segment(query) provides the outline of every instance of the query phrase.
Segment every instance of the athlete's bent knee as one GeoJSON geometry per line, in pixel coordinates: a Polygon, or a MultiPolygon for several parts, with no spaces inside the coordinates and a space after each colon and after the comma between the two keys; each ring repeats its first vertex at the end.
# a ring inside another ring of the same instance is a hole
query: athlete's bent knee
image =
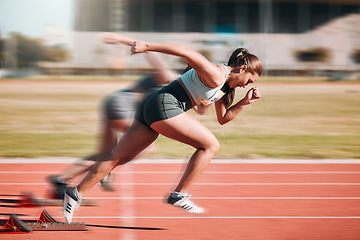
{"type": "Polygon", "coordinates": [[[212,140],[208,142],[207,147],[206,145],[205,150],[212,154],[213,155],[215,155],[218,151],[220,147],[220,145],[219,141],[215,138],[213,139],[212,140]]]}

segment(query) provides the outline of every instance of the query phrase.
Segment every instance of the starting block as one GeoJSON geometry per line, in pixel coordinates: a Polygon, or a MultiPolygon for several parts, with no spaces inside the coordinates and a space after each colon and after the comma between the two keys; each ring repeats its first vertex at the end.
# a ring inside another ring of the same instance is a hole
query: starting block
{"type": "Polygon", "coordinates": [[[34,231],[85,231],[89,230],[85,224],[86,223],[73,222],[69,223],[63,222],[58,222],[50,216],[50,215],[46,210],[42,210],[41,214],[36,223],[32,222],[28,223],[21,220],[19,218],[16,214],[11,214],[9,218],[2,231],[2,233],[28,233],[34,231]]]}
{"type": "MultiPolygon", "coordinates": [[[[59,199],[43,199],[35,197],[33,193],[31,192],[23,192],[22,191],[20,203],[19,201],[21,207],[34,207],[53,206],[63,206],[63,200],[59,199]]],[[[95,200],[87,199],[83,199],[81,203],[82,206],[95,206],[97,205],[95,200]]]]}

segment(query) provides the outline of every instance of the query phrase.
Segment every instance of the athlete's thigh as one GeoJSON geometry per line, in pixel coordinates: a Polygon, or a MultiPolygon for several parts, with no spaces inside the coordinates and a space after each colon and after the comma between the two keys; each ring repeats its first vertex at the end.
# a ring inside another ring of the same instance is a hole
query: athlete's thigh
{"type": "Polygon", "coordinates": [[[115,158],[119,159],[119,164],[123,164],[133,159],[134,158],[151,144],[155,141],[159,134],[155,131],[147,126],[134,119],[133,123],[130,128],[126,131],[119,141],[113,152],[115,158]]]}
{"type": "Polygon", "coordinates": [[[107,154],[111,153],[114,147],[116,146],[117,142],[117,137],[110,125],[109,120],[104,120],[102,123],[102,124],[99,136],[99,154],[107,154]]]}
{"type": "Polygon", "coordinates": [[[102,132],[100,148],[100,152],[105,153],[110,153],[117,144],[119,135],[124,132],[131,126],[132,120],[133,119],[120,119],[118,120],[105,120],[102,132]]]}
{"type": "Polygon", "coordinates": [[[128,129],[131,125],[133,120],[133,118],[128,118],[130,119],[120,119],[108,120],[108,122],[112,130],[114,131],[123,133],[128,130],[128,129]]]}
{"type": "Polygon", "coordinates": [[[200,122],[192,117],[188,113],[184,112],[174,117],[167,119],[155,122],[150,126],[159,133],[167,137],[181,142],[192,146],[195,148],[205,148],[219,143],[216,138],[211,131],[207,128],[200,122]]]}

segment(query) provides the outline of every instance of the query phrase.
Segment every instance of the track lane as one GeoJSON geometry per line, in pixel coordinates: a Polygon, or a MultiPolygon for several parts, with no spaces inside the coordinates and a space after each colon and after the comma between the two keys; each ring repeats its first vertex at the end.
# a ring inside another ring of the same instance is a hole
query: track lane
{"type": "MultiPolygon", "coordinates": [[[[56,236],[50,232],[36,232],[26,235],[26,239],[59,239],[69,237],[79,239],[196,239],[279,239],[359,239],[360,207],[360,199],[345,199],[359,197],[360,181],[359,176],[360,164],[215,164],[211,165],[191,189],[194,194],[194,201],[209,209],[208,213],[196,216],[187,214],[181,210],[163,203],[163,199],[176,182],[183,168],[183,164],[148,164],[136,163],[124,172],[115,170],[118,191],[112,193],[104,192],[97,186],[89,193],[88,198],[98,198],[99,207],[81,207],[76,214],[74,221],[84,221],[92,226],[90,232],[56,232],[56,236]],[[130,199],[132,212],[125,209],[130,199]],[[129,186],[131,191],[123,193],[129,186]],[[128,174],[131,178],[123,179],[128,174]],[[216,183],[227,183],[222,186],[216,183]],[[159,185],[151,185],[152,181],[159,185]],[[340,199],[326,199],[331,197],[340,199]]],[[[7,213],[15,212],[29,218],[39,215],[41,208],[26,208],[6,207],[6,200],[16,199],[22,190],[33,191],[38,197],[43,197],[48,187],[44,180],[47,173],[61,171],[68,164],[1,164],[0,183],[22,180],[26,184],[12,185],[0,184],[0,199],[2,199],[2,220],[7,213]],[[7,171],[18,171],[19,173],[9,177],[7,171]],[[39,171],[40,166],[43,173],[28,173],[25,171],[39,171]]],[[[47,207],[46,209],[54,216],[62,218],[62,207],[47,207]]],[[[20,239],[18,235],[6,235],[7,239],[20,239]]]]}

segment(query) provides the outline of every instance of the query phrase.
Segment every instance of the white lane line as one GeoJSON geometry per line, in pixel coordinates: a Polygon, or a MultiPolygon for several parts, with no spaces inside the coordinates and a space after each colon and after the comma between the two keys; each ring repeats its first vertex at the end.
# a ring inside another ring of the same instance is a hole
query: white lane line
{"type": "MultiPolygon", "coordinates": [[[[122,184],[118,192],[119,200],[118,204],[120,204],[119,209],[120,213],[119,215],[123,217],[121,223],[125,226],[132,226],[136,225],[136,220],[132,217],[135,216],[135,208],[133,198],[134,192],[133,185],[129,183],[133,182],[133,174],[122,174],[120,173],[115,176],[120,179],[122,184]]],[[[130,229],[124,229],[120,235],[120,239],[128,240],[132,240],[136,239],[135,232],[130,229]]],[[[127,164],[122,167],[123,172],[131,172],[133,165],[131,164],[127,164]]]]}
{"type": "MultiPolygon", "coordinates": [[[[281,172],[277,171],[248,172],[242,171],[208,171],[210,172],[205,172],[202,174],[360,174],[360,171],[350,171],[352,172],[346,171],[343,172],[339,171],[315,171],[303,172],[289,171],[285,172],[285,171],[281,172]]],[[[174,171],[131,171],[127,172],[119,171],[115,171],[112,173],[131,174],[180,174],[184,172],[174,171]]],[[[60,172],[55,172],[33,171],[0,171],[0,174],[57,174],[60,172]]]]}
{"type": "MultiPolygon", "coordinates": [[[[256,185],[264,186],[283,185],[360,185],[360,183],[195,183],[192,185],[204,185],[223,186],[246,186],[250,185],[251,186],[256,185]]],[[[176,183],[131,183],[134,185],[176,185],[176,183]]]]}
{"type": "MultiPolygon", "coordinates": [[[[193,185],[215,186],[268,186],[285,186],[290,185],[288,186],[297,185],[301,186],[308,185],[321,185],[319,186],[326,185],[343,185],[345,186],[350,185],[354,185],[355,186],[360,185],[360,183],[194,183],[193,185]]],[[[177,183],[113,183],[113,185],[131,185],[146,186],[150,185],[157,186],[162,186],[177,185],[177,183]]],[[[1,186],[12,185],[49,185],[46,183],[31,183],[25,182],[27,183],[0,183],[1,186]]]]}
{"type": "MultiPolygon", "coordinates": [[[[213,164],[345,164],[360,164],[360,159],[276,159],[267,158],[263,159],[214,159],[210,162],[213,164]]],[[[60,158],[55,157],[51,158],[36,158],[38,159],[30,158],[0,158],[0,164],[12,164],[16,163],[29,164],[35,164],[42,163],[47,164],[72,163],[79,159],[77,158],[60,158]]],[[[164,158],[162,159],[142,158],[142,159],[133,160],[132,164],[157,164],[161,163],[170,164],[178,164],[185,163],[189,160],[185,158],[169,159],[164,158]]]]}
{"type": "MultiPolygon", "coordinates": [[[[255,199],[264,200],[360,200],[360,197],[265,197],[213,197],[196,197],[192,196],[192,199],[196,199],[215,200],[257,200],[255,199]]],[[[112,200],[122,199],[143,200],[157,200],[166,199],[166,197],[120,197],[122,198],[114,197],[87,197],[87,199],[98,200],[112,200]]]]}
{"type": "MultiPolygon", "coordinates": [[[[133,216],[128,218],[135,219],[360,219],[360,216],[133,216]]],[[[116,216],[83,216],[81,217],[75,217],[72,219],[123,219],[128,217],[116,216]]],[[[20,217],[23,219],[33,219],[38,217],[39,216],[30,217],[32,216],[28,216],[24,217],[20,217]]],[[[62,216],[53,216],[53,218],[57,219],[57,218],[61,219],[64,217],[62,216]]],[[[3,220],[9,219],[1,217],[0,219],[3,220]]]]}
{"type": "MultiPolygon", "coordinates": [[[[192,199],[215,200],[360,200],[360,197],[319,197],[315,196],[309,197],[295,197],[297,196],[289,197],[273,197],[269,196],[247,197],[215,197],[212,196],[208,197],[192,197],[192,199]]],[[[123,200],[128,203],[122,205],[126,211],[121,214],[129,216],[135,215],[133,210],[129,211],[133,206],[131,200],[164,200],[167,198],[165,197],[128,197],[130,196],[125,197],[119,196],[121,197],[86,197],[86,199],[93,200],[123,200]],[[125,208],[130,207],[129,210],[125,208]]],[[[15,200],[22,199],[18,197],[16,199],[9,197],[1,197],[1,199],[6,200],[15,200]]]]}
{"type": "MultiPolygon", "coordinates": [[[[360,216],[338,216],[340,217],[334,216],[206,216],[178,217],[168,216],[170,217],[164,216],[148,216],[150,217],[144,216],[135,217],[132,218],[139,219],[360,219],[360,216]]],[[[80,218],[95,218],[93,219],[102,218],[117,218],[116,216],[114,217],[99,217],[96,216],[92,217],[77,217],[80,218]]]]}

